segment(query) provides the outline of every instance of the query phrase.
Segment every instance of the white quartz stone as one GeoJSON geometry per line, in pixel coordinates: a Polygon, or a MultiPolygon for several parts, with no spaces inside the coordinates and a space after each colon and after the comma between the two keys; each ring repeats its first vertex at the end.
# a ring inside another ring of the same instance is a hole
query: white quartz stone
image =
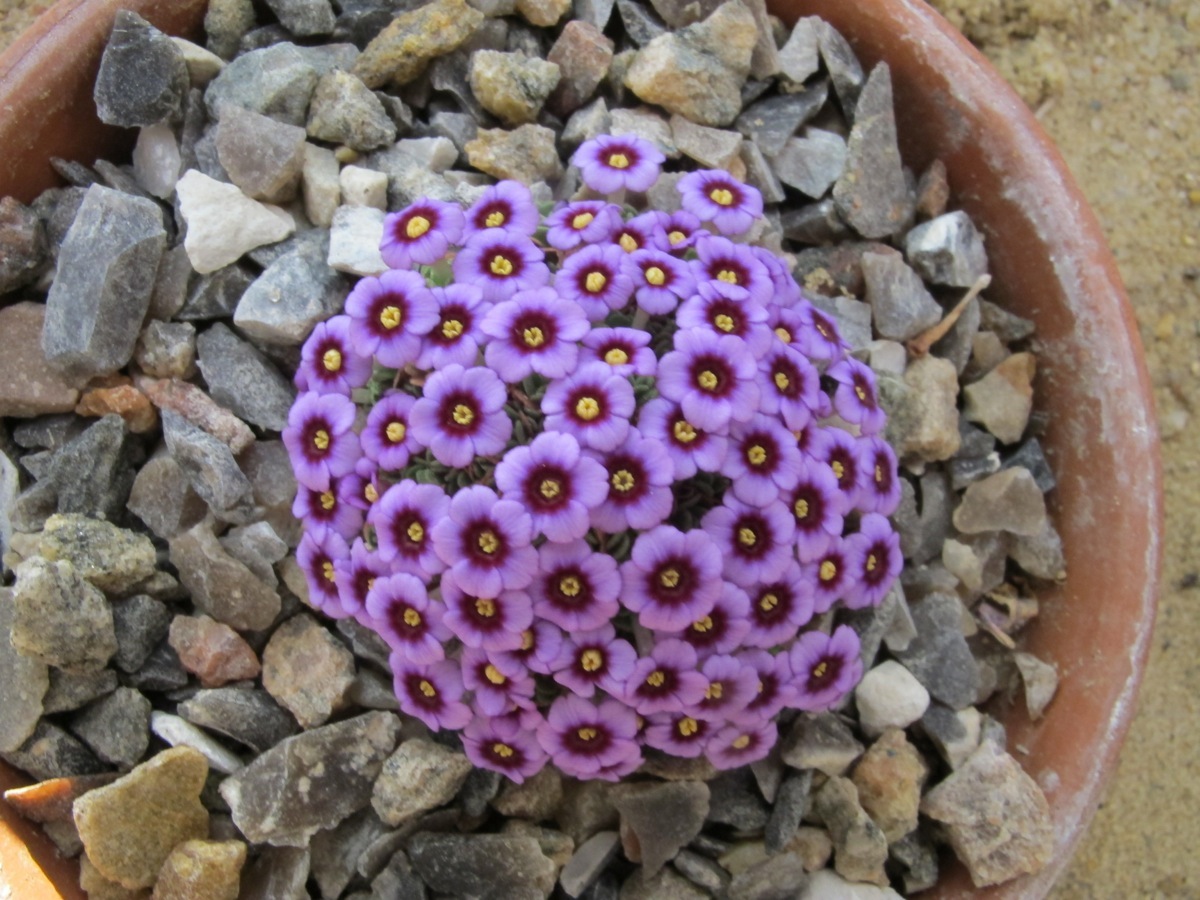
{"type": "Polygon", "coordinates": [[[322,227],[329,227],[334,213],[340,203],[341,191],[339,180],[339,164],[333,151],[310,143],[305,146],[305,158],[302,170],[302,184],[306,215],[313,224],[322,227]]]}
{"type": "Polygon", "coordinates": [[[823,869],[811,874],[806,886],[798,895],[798,900],[903,900],[901,895],[889,887],[880,887],[870,884],[847,881],[831,869],[823,869]]]}
{"type": "Polygon", "coordinates": [[[243,768],[244,764],[240,758],[206,733],[180,717],[160,711],[151,711],[150,727],[153,733],[172,746],[188,746],[202,753],[214,769],[226,774],[232,774],[243,768]]]}
{"type": "Polygon", "coordinates": [[[388,180],[386,173],[348,164],[342,169],[339,178],[343,205],[351,206],[364,206],[386,211],[388,180]]]}
{"type": "Polygon", "coordinates": [[[328,265],[335,270],[356,275],[378,275],[387,269],[379,250],[383,234],[384,213],[380,210],[366,206],[342,206],[334,213],[330,234],[328,265]]]}
{"type": "Polygon", "coordinates": [[[904,666],[893,660],[887,660],[866,673],[856,689],[855,696],[863,731],[869,736],[878,736],[888,727],[904,728],[916,721],[923,715],[930,703],[930,694],[904,666]]]}
{"type": "Polygon", "coordinates": [[[217,75],[224,68],[225,62],[218,56],[205,48],[183,38],[173,37],[172,40],[181,51],[188,69],[191,84],[196,87],[203,87],[217,75]]]}
{"type": "Polygon", "coordinates": [[[283,240],[295,231],[295,222],[291,214],[278,207],[252,200],[234,185],[220,182],[196,170],[188,170],[177,184],[180,211],[188,226],[184,244],[185,250],[194,270],[201,274],[211,273],[236,261],[251,249],[283,240]]]}
{"type": "Polygon", "coordinates": [[[133,166],[135,178],[140,186],[156,197],[167,199],[173,194],[178,181],[182,164],[180,152],[174,133],[168,125],[162,123],[141,128],[133,153],[133,166]]]}

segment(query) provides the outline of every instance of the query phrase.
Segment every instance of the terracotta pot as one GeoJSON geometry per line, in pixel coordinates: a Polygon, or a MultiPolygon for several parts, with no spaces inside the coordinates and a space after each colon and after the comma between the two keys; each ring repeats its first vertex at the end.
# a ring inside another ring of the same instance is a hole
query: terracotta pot
{"type": "MultiPolygon", "coordinates": [[[[956,204],[966,209],[985,234],[994,282],[988,296],[1036,323],[1042,351],[1037,395],[1052,424],[1044,442],[1059,479],[1050,504],[1063,535],[1069,575],[1066,585],[1040,595],[1042,615],[1029,630],[1028,649],[1058,665],[1060,692],[1042,721],[1034,725],[1019,708],[1003,713],[1011,744],[1050,799],[1057,835],[1053,861],[1041,874],[975,893],[961,866],[947,866],[943,883],[927,897],[1037,898],[1046,895],[1094,813],[1132,717],[1152,629],[1160,568],[1162,518],[1160,462],[1150,389],[1134,318],[1100,228],[1053,145],[1025,106],[976,50],[920,0],[775,0],[770,7],[787,21],[818,13],[847,35],[867,67],[883,59],[891,66],[903,154],[907,166],[919,172],[937,157],[946,164],[956,204]]],[[[91,84],[116,7],[131,7],[173,34],[196,32],[202,17],[203,0],[63,0],[0,58],[0,192],[28,201],[55,179],[47,161],[51,154],[89,162],[130,140],[98,125],[91,105],[91,84]]],[[[73,867],[56,862],[52,847],[0,804],[0,875],[21,898],[79,896],[73,867]]],[[[0,785],[13,782],[12,771],[1,771],[0,785]]]]}

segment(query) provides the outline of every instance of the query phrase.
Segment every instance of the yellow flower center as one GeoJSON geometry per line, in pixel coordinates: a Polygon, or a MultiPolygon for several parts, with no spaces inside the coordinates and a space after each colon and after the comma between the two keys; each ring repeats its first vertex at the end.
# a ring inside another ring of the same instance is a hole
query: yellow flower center
{"type": "Polygon", "coordinates": [[[484,672],[485,676],[489,682],[495,685],[499,685],[504,684],[507,680],[505,676],[492,664],[488,664],[485,668],[484,672]]]}
{"type": "Polygon", "coordinates": [[[806,499],[797,499],[794,505],[794,513],[797,519],[805,519],[809,514],[809,505],[806,499]]]}
{"type": "Polygon", "coordinates": [[[325,369],[330,372],[336,372],[341,369],[343,361],[342,354],[335,348],[331,348],[326,350],[322,357],[322,363],[325,369]]]}
{"type": "Polygon", "coordinates": [[[314,447],[318,450],[324,451],[329,448],[331,439],[329,433],[323,429],[318,429],[313,436],[312,442],[314,447]]]}
{"type": "Polygon", "coordinates": [[[610,348],[605,354],[604,357],[605,362],[613,366],[625,365],[628,361],[629,357],[626,351],[618,347],[610,348]]]}
{"type": "Polygon", "coordinates": [[[732,742],[732,746],[739,750],[744,749],[750,744],[751,740],[750,735],[741,735],[732,742]]]}
{"type": "Polygon", "coordinates": [[[781,391],[788,389],[790,385],[790,380],[786,374],[781,371],[777,371],[773,377],[774,382],[777,388],[781,391]]]}
{"type": "Polygon", "coordinates": [[[697,433],[695,429],[691,424],[684,420],[677,420],[672,427],[672,432],[675,438],[682,443],[690,443],[697,438],[697,433]]]}
{"type": "Polygon", "coordinates": [[[768,612],[776,608],[779,603],[779,599],[777,595],[773,593],[767,593],[761,598],[759,603],[760,607],[764,612],[768,612]]]}
{"type": "Polygon", "coordinates": [[[502,255],[495,255],[489,265],[490,271],[495,275],[503,277],[511,275],[514,270],[513,263],[502,255]]]}
{"type": "Polygon", "coordinates": [[[843,479],[845,475],[845,468],[842,462],[836,460],[831,463],[831,467],[836,477],[839,481],[843,479]]]}
{"type": "Polygon", "coordinates": [[[542,497],[548,500],[553,499],[561,494],[561,484],[558,480],[550,478],[545,478],[541,483],[538,490],[542,497]]]}
{"type": "Polygon", "coordinates": [[[741,545],[748,547],[753,547],[757,542],[758,538],[755,532],[751,528],[743,527],[738,530],[738,540],[741,545]]]}
{"type": "Polygon", "coordinates": [[[545,342],[545,335],[541,328],[536,326],[532,326],[523,330],[522,336],[525,343],[528,347],[535,348],[542,346],[545,342]]]}
{"type": "Polygon", "coordinates": [[[613,168],[624,170],[631,164],[628,158],[624,153],[616,152],[610,155],[608,159],[608,165],[613,168]]]}
{"type": "Polygon", "coordinates": [[[702,388],[706,390],[714,390],[718,384],[718,379],[716,374],[708,369],[699,374],[697,378],[697,384],[702,388]]]}
{"type": "Polygon", "coordinates": [[[874,470],[874,477],[877,484],[882,484],[885,479],[883,468],[881,465],[877,464],[874,470]]]}
{"type": "Polygon", "coordinates": [[[414,628],[418,626],[422,623],[422,618],[418,611],[410,607],[405,610],[402,617],[403,620],[406,625],[414,628]]]}
{"type": "Polygon", "coordinates": [[[681,231],[675,230],[668,233],[668,240],[671,245],[676,245],[685,240],[687,235],[681,231]]]}
{"type": "Polygon", "coordinates": [[[475,417],[474,411],[468,406],[464,404],[457,404],[452,411],[452,417],[454,422],[462,426],[466,426],[471,424],[475,417]]]}
{"type": "Polygon", "coordinates": [[[487,227],[492,228],[498,227],[504,224],[505,220],[505,216],[503,212],[497,210],[492,212],[485,218],[484,222],[487,227]]]}
{"type": "Polygon", "coordinates": [[[855,385],[854,389],[859,401],[864,403],[868,400],[868,396],[865,390],[859,385],[855,385]]]}
{"type": "Polygon", "coordinates": [[[876,568],[878,564],[876,555],[872,553],[868,555],[865,565],[866,570],[869,572],[873,572],[876,568]]]}
{"type": "Polygon", "coordinates": [[[618,240],[619,245],[626,253],[631,253],[640,248],[639,245],[634,237],[628,233],[623,233],[618,240]]]}
{"type": "Polygon", "coordinates": [[[416,543],[422,541],[424,536],[424,530],[421,523],[415,521],[410,524],[406,530],[406,534],[410,541],[416,543]]]}
{"type": "Polygon", "coordinates": [[[822,660],[812,669],[812,677],[818,679],[822,678],[828,672],[828,666],[826,661],[822,660]]]}
{"type": "Polygon", "coordinates": [[[322,575],[327,581],[332,582],[335,580],[335,571],[332,561],[327,560],[322,563],[322,575]]]}
{"type": "Polygon", "coordinates": [[[726,269],[718,272],[717,279],[723,282],[730,284],[737,285],[739,281],[737,273],[731,270],[726,269]]]}
{"type": "Polygon", "coordinates": [[[393,330],[399,326],[402,320],[402,314],[400,308],[394,305],[390,305],[383,308],[380,313],[379,318],[380,323],[385,328],[389,330],[393,330]]]}
{"type": "Polygon", "coordinates": [[[464,325],[460,320],[452,319],[444,322],[441,327],[441,332],[444,338],[449,339],[453,339],[462,335],[464,331],[464,325]]]}
{"type": "Polygon", "coordinates": [[[596,729],[589,727],[584,727],[577,730],[577,736],[582,740],[586,742],[592,741],[598,737],[598,733],[596,729]]]}
{"type": "Polygon", "coordinates": [[[476,598],[474,606],[477,614],[485,618],[490,618],[494,616],[496,612],[496,607],[493,599],[483,598],[476,598]]]}
{"type": "Polygon", "coordinates": [[[493,531],[489,530],[484,530],[478,537],[477,542],[479,549],[484,553],[489,555],[494,553],[499,549],[500,543],[499,539],[493,531]]]}
{"type": "Polygon", "coordinates": [[[387,439],[392,443],[401,443],[405,438],[407,430],[405,423],[398,421],[393,421],[388,423],[385,432],[387,439]]]}
{"type": "Polygon", "coordinates": [[[786,344],[790,344],[792,341],[792,335],[784,326],[777,326],[774,330],[774,332],[778,338],[786,344]]]}
{"type": "Polygon", "coordinates": [[[319,495],[319,501],[321,508],[327,511],[332,510],[336,502],[336,497],[332,491],[325,491],[319,495]]]}
{"type": "Polygon", "coordinates": [[[632,490],[635,486],[636,481],[634,475],[625,468],[614,473],[611,477],[611,484],[614,489],[623,493],[632,490]]]}
{"type": "Polygon", "coordinates": [[[427,218],[417,215],[409,219],[405,228],[405,232],[408,238],[412,239],[416,239],[427,233],[431,227],[431,223],[427,218]]]}
{"type": "Polygon", "coordinates": [[[732,332],[735,328],[736,324],[733,318],[727,314],[718,314],[713,321],[716,327],[722,331],[728,333],[732,332]]]}
{"type": "Polygon", "coordinates": [[[365,485],[363,493],[368,502],[373,503],[378,500],[379,496],[378,492],[374,484],[368,481],[365,485]]]}
{"type": "Polygon", "coordinates": [[[651,266],[644,271],[645,278],[648,283],[654,286],[660,286],[664,284],[666,279],[666,275],[662,269],[656,266],[651,266]]]}
{"type": "Polygon", "coordinates": [[[832,561],[827,559],[820,564],[819,571],[819,577],[822,582],[828,582],[834,579],[838,572],[836,564],[832,561]]]}
{"type": "Polygon", "coordinates": [[[710,700],[717,699],[721,699],[723,696],[723,684],[720,682],[712,682],[706,690],[706,698],[710,700]]]}
{"type": "Polygon", "coordinates": [[[697,721],[690,717],[685,717],[678,722],[677,728],[680,734],[684,737],[690,737],[696,734],[699,730],[699,725],[697,721]]]}
{"type": "Polygon", "coordinates": [[[591,293],[597,293],[603,290],[607,283],[607,279],[605,275],[598,271],[592,271],[586,276],[585,283],[586,290],[591,293]]]}
{"type": "Polygon", "coordinates": [[[707,633],[713,629],[714,623],[710,615],[706,615],[692,624],[693,631],[703,634],[707,633]]]}
{"type": "Polygon", "coordinates": [[[585,421],[592,421],[600,415],[600,406],[598,401],[592,397],[582,397],[577,402],[575,408],[575,412],[577,416],[585,421]]]}
{"type": "Polygon", "coordinates": [[[437,689],[427,680],[421,680],[418,685],[418,688],[422,694],[428,698],[434,698],[437,694],[437,689]]]}
{"type": "Polygon", "coordinates": [[[660,574],[660,582],[663,587],[669,588],[673,588],[677,587],[681,579],[680,573],[675,568],[668,568],[660,574]]]}
{"type": "Polygon", "coordinates": [[[708,196],[716,203],[722,206],[730,206],[733,202],[733,195],[731,191],[725,188],[718,187],[713,189],[708,196]]]}
{"type": "Polygon", "coordinates": [[[590,648],[581,653],[580,664],[583,669],[588,672],[594,672],[599,670],[603,664],[603,655],[598,649],[590,648]]]}
{"type": "Polygon", "coordinates": [[[747,450],[746,455],[747,459],[751,465],[760,466],[766,462],[768,455],[764,447],[760,445],[753,445],[747,450]]]}
{"type": "Polygon", "coordinates": [[[665,682],[666,678],[665,673],[661,670],[655,670],[647,676],[646,681],[647,684],[653,687],[661,687],[665,682]]]}
{"type": "Polygon", "coordinates": [[[514,754],[513,748],[506,744],[497,742],[493,744],[492,749],[493,754],[502,758],[511,758],[514,754]]]}
{"type": "Polygon", "coordinates": [[[594,215],[589,212],[584,212],[574,216],[571,222],[571,226],[576,230],[581,230],[587,227],[594,219],[594,215]]]}
{"type": "Polygon", "coordinates": [[[576,576],[569,575],[562,578],[559,583],[559,589],[562,594],[568,597],[575,597],[582,591],[582,584],[576,576]]]}
{"type": "Polygon", "coordinates": [[[533,648],[535,639],[533,631],[528,629],[522,632],[522,641],[521,648],[523,651],[527,651],[533,648]]]}

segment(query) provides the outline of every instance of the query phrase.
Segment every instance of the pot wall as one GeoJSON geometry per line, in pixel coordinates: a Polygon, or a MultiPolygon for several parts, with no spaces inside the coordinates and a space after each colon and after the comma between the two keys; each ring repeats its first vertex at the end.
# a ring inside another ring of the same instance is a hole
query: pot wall
{"type": "MultiPolygon", "coordinates": [[[[1046,895],[1095,811],[1131,719],[1151,633],[1160,567],[1161,474],[1148,378],[1132,313],[1101,231],[1058,153],[1022,102],[982,57],[938,15],[918,0],[777,0],[769,6],[789,24],[802,15],[822,14],[849,38],[866,66],[886,58],[892,70],[904,162],[917,173],[936,157],[945,161],[956,204],[967,210],[985,234],[994,281],[987,296],[1036,322],[1042,349],[1037,396],[1052,422],[1044,443],[1059,479],[1050,501],[1063,535],[1069,578],[1063,587],[1040,595],[1042,615],[1029,630],[1028,649],[1059,666],[1060,690],[1045,719],[1035,725],[1018,708],[1004,714],[1011,744],[1048,795],[1056,826],[1055,858],[1042,874],[976,893],[958,865],[929,897],[1039,898],[1046,895]]],[[[131,136],[97,123],[90,87],[116,8],[133,8],[170,33],[197,34],[204,0],[62,0],[0,58],[0,192],[28,201],[57,181],[46,160],[53,155],[90,162],[129,146],[131,136]]],[[[0,803],[0,874],[21,898],[58,897],[42,866],[67,897],[80,896],[73,867],[55,860],[52,846],[0,803]]],[[[0,788],[15,776],[0,765],[0,788]]]]}

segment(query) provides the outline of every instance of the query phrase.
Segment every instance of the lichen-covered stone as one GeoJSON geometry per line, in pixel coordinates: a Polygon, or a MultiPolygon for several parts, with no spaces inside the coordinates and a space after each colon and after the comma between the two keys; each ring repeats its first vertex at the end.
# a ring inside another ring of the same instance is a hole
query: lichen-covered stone
{"type": "Polygon", "coordinates": [[[4,702],[0,704],[0,752],[11,752],[20,747],[33,732],[43,711],[43,699],[49,686],[49,676],[46,664],[19,652],[7,638],[13,626],[14,606],[11,588],[0,588],[0,641],[0,684],[4,684],[4,702]]]}
{"type": "Polygon", "coordinates": [[[53,666],[80,669],[95,669],[104,666],[117,650],[112,611],[103,593],[86,581],[73,564],[65,560],[50,561],[35,556],[17,566],[17,579],[13,596],[13,619],[10,640],[18,652],[53,666]]]}
{"type": "Polygon", "coordinates": [[[513,179],[528,184],[550,180],[561,174],[562,166],[555,144],[554,131],[539,125],[525,124],[511,131],[500,129],[479,129],[475,139],[467,143],[465,150],[470,165],[500,179],[513,179]]]}
{"type": "Polygon", "coordinates": [[[238,900],[241,871],[246,859],[246,845],[240,841],[187,840],[175,847],[164,862],[154,886],[154,900],[238,900]]]}
{"type": "Polygon", "coordinates": [[[134,359],[139,367],[147,374],[159,378],[188,378],[194,371],[195,347],[195,327],[189,322],[170,322],[151,320],[142,331],[135,347],[134,359]]]}
{"type": "Polygon", "coordinates": [[[471,54],[469,73],[471,90],[482,106],[510,126],[534,122],[547,98],[560,81],[560,70],[557,64],[540,59],[528,57],[521,53],[509,53],[490,50],[480,50],[471,54]]]}
{"type": "Polygon", "coordinates": [[[882,831],[860,805],[857,788],[851,780],[840,776],[829,779],[814,795],[813,806],[829,831],[834,847],[834,866],[838,874],[851,881],[864,881],[886,887],[888,880],[883,868],[887,858],[887,842],[882,831]]]}
{"type": "Polygon", "coordinates": [[[188,72],[182,53],[170,38],[136,13],[128,10],[119,10],[101,60],[94,91],[97,113],[102,122],[123,127],[148,126],[162,121],[178,113],[189,86],[188,72]]]}
{"type": "Polygon", "coordinates": [[[39,555],[48,560],[65,560],[71,562],[81,576],[107,593],[119,595],[154,573],[156,562],[156,554],[152,543],[145,536],[115,526],[108,522],[76,514],[52,516],[46,523],[38,545],[39,555]]]}
{"type": "Polygon", "coordinates": [[[888,729],[868,749],[856,766],[851,777],[857,789],[862,807],[883,832],[890,845],[916,829],[922,787],[928,774],[928,768],[916,748],[907,739],[901,729],[888,729]]]}
{"type": "Polygon", "coordinates": [[[392,143],[396,138],[396,127],[378,97],[355,75],[339,70],[334,70],[320,77],[310,103],[306,127],[308,135],[316,139],[346,146],[358,151],[368,151],[392,143]]]}
{"type": "Polygon", "coordinates": [[[483,21],[483,14],[462,0],[435,0],[414,10],[399,15],[369,43],[354,66],[353,73],[373,90],[390,83],[398,85],[407,84],[421,74],[430,60],[451,52],[467,41],[483,21]]]}

